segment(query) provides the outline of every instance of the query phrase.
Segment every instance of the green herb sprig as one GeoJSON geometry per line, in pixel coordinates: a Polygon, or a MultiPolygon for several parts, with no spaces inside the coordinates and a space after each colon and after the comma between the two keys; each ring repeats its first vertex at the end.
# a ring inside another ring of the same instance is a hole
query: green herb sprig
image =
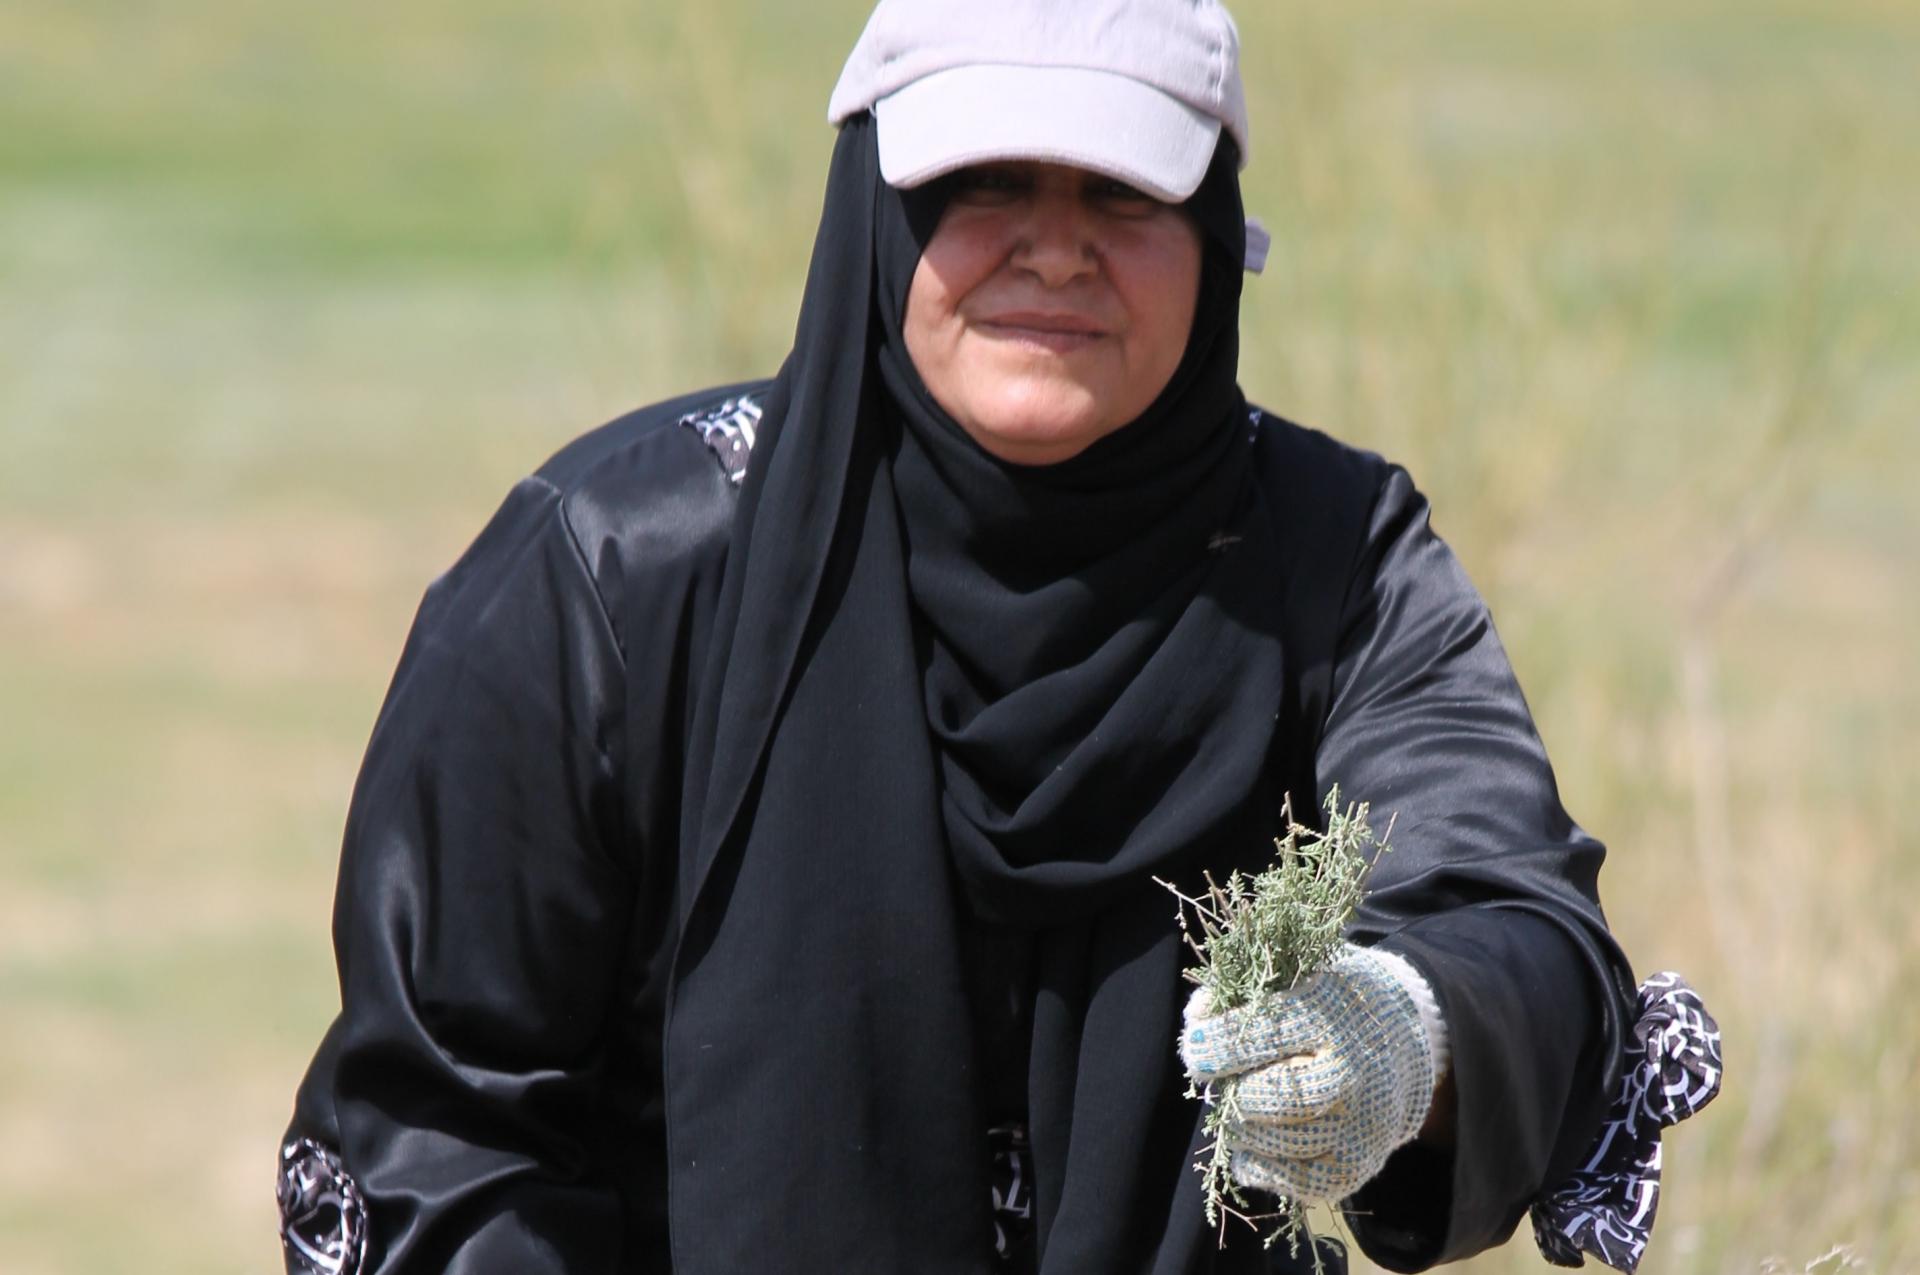
{"type": "MultiPolygon", "coordinates": [[[[1370,825],[1368,803],[1342,805],[1337,785],[1325,799],[1325,832],[1295,822],[1290,804],[1282,808],[1287,830],[1277,841],[1274,865],[1250,877],[1235,871],[1222,884],[1206,874],[1206,891],[1196,899],[1166,881],[1159,882],[1179,899],[1178,920],[1184,937],[1200,963],[1183,971],[1186,978],[1208,991],[1214,1013],[1254,1006],[1329,965],[1344,941],[1345,930],[1361,900],[1374,854],[1388,852],[1391,829],[1377,838],[1370,825]]],[[[1240,1118],[1236,1076],[1190,1086],[1188,1096],[1208,1100],[1204,1129],[1212,1141],[1195,1167],[1204,1177],[1206,1219],[1223,1230],[1228,1216],[1253,1224],[1276,1223],[1265,1239],[1269,1246],[1284,1236],[1296,1257],[1304,1242],[1312,1253],[1316,1271],[1321,1267],[1320,1253],[1302,1202],[1282,1196],[1275,1211],[1257,1215],[1233,1177],[1222,1131],[1240,1118]]]]}

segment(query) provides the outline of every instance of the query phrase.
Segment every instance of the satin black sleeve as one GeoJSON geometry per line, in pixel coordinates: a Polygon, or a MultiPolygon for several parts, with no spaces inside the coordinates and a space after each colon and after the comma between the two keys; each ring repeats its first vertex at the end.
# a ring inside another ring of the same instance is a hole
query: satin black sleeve
{"type": "Polygon", "coordinates": [[[356,1270],[351,1250],[305,1255],[298,1248],[339,1240],[348,1205],[364,1214],[357,1269],[372,1275],[515,1271],[585,1274],[622,1268],[622,1220],[607,1119],[608,1030],[632,908],[634,869],[620,790],[624,672],[619,648],[556,489],[537,477],[521,483],[458,565],[428,591],[372,736],[349,812],[333,921],[342,1006],[301,1087],[282,1159],[283,1227],[291,1193],[310,1233],[288,1236],[288,1270],[356,1270]]]}
{"type": "Polygon", "coordinates": [[[1355,1237],[1372,1260],[1393,1270],[1418,1270],[1504,1242],[1534,1197],[1573,1168],[1605,1113],[1633,992],[1630,969],[1607,929],[1596,894],[1604,849],[1564,812],[1547,757],[1485,606],[1449,549],[1429,529],[1427,504],[1403,470],[1390,467],[1379,490],[1342,616],[1330,704],[1315,763],[1322,788],[1338,783],[1345,798],[1371,802],[1378,827],[1393,816],[1392,850],[1378,859],[1353,937],[1398,951],[1422,971],[1434,989],[1449,1031],[1457,1135],[1451,1152],[1410,1143],[1347,1206],[1355,1237]]]}

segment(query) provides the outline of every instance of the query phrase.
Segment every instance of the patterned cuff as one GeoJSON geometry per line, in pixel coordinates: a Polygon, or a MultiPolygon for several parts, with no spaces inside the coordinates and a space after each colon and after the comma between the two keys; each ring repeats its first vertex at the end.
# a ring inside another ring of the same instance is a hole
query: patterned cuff
{"type": "Polygon", "coordinates": [[[317,1142],[303,1138],[288,1142],[281,1152],[276,1194],[280,1213],[280,1231],[289,1275],[354,1275],[360,1268],[365,1248],[366,1212],[361,1193],[336,1153],[317,1142]]]}
{"type": "Polygon", "coordinates": [[[1723,1075],[1719,1027],[1695,992],[1675,973],[1652,975],[1639,989],[1637,1020],[1628,1041],[1620,1091],[1584,1165],[1571,1178],[1533,1204],[1532,1219],[1537,1244],[1547,1262],[1566,1267],[1582,1267],[1585,1254],[1630,1275],[1643,1257],[1655,1217],[1660,1185],[1662,1129],[1694,1114],[1718,1093],[1723,1075]]]}

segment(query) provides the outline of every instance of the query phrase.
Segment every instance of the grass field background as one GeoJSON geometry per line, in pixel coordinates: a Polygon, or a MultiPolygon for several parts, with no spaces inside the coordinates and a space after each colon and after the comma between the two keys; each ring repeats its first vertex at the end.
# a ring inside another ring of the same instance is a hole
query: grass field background
{"type": "MultiPolygon", "coordinates": [[[[351,776],[415,603],[517,477],[582,428],[672,391],[773,370],[790,333],[831,142],[823,107],[862,3],[450,0],[310,6],[29,0],[0,8],[0,1272],[223,1274],[277,1269],[270,1177],[293,1086],[335,1003],[326,922],[351,776]]],[[[1499,618],[1576,814],[1612,846],[1604,899],[1638,968],[1686,971],[1723,1020],[1730,1080],[1720,1103],[1669,1139],[1669,1187],[1647,1271],[1740,1271],[1824,1269],[1920,1270],[1920,708],[1920,7],[1868,0],[1260,5],[1240,4],[1256,142],[1247,200],[1275,232],[1273,264],[1248,290],[1242,379],[1257,401],[1408,463],[1499,618]]],[[[1525,1234],[1472,1270],[1540,1270],[1525,1234]]]]}

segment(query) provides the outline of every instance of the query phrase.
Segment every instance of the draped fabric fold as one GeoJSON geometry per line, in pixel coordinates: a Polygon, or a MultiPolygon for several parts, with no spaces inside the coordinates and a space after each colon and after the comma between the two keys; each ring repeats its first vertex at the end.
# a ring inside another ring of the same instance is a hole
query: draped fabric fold
{"type": "Polygon", "coordinates": [[[710,659],[693,721],[683,809],[682,933],[672,980],[665,1056],[674,1262],[683,1275],[732,1269],[988,1271],[993,1257],[987,1142],[959,929],[966,917],[1019,929],[1030,940],[1034,992],[1030,1116],[1041,1271],[1265,1270],[1257,1239],[1219,1252],[1190,1170],[1198,1123],[1174,1054],[1182,957],[1168,902],[1150,878],[1224,869],[1267,854],[1280,800],[1264,777],[1282,685],[1274,532],[1249,472],[1250,426],[1235,379],[1243,223],[1231,149],[1225,145],[1187,209],[1205,243],[1198,318],[1175,377],[1144,416],[1061,465],[1024,469],[989,457],[938,407],[914,371],[901,335],[910,280],[943,203],[939,186],[899,193],[880,181],[870,120],[851,121],[838,140],[793,352],[768,396],[733,535],[710,659]]]}

